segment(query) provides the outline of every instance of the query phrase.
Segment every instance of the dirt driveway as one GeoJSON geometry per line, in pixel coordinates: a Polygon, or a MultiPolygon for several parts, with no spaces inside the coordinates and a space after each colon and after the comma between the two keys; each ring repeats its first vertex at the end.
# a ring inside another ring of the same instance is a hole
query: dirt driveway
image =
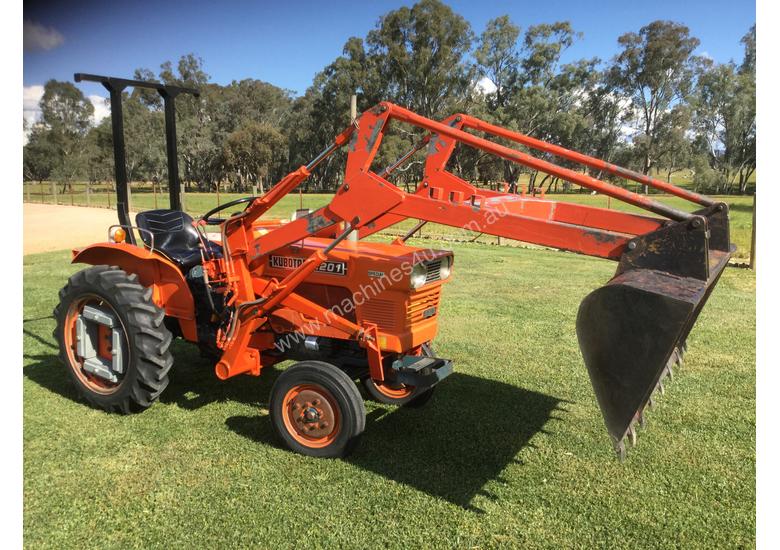
{"type": "Polygon", "coordinates": [[[116,210],[70,206],[61,206],[25,203],[23,211],[23,254],[60,250],[73,248],[107,240],[107,231],[109,226],[118,223],[116,210]]]}

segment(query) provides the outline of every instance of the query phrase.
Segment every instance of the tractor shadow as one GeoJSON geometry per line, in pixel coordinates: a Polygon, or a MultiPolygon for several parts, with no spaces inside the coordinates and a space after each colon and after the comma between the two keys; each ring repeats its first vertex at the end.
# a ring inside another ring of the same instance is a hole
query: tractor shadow
{"type": "MultiPolygon", "coordinates": [[[[498,498],[483,489],[492,480],[501,480],[500,474],[510,463],[523,464],[516,456],[523,448],[534,448],[531,439],[539,433],[546,434],[545,426],[554,416],[554,411],[566,411],[560,405],[566,402],[558,398],[496,381],[455,372],[443,382],[429,402],[423,408],[398,408],[372,404],[369,408],[365,430],[358,448],[344,461],[435,497],[442,498],[467,510],[478,513],[483,512],[471,502],[478,495],[494,500],[498,498]]],[[[246,438],[265,444],[280,446],[273,434],[269,417],[234,416],[226,420],[227,427],[246,438]]]]}
{"type": "Polygon", "coordinates": [[[375,412],[369,415],[361,444],[347,461],[359,467],[475,512],[482,512],[470,503],[478,494],[494,500],[495,496],[486,492],[483,487],[490,481],[500,479],[501,472],[511,463],[521,463],[516,455],[524,448],[534,448],[531,439],[539,433],[548,434],[545,428],[556,410],[561,410],[562,399],[492,380],[455,372],[443,382],[429,402],[422,409],[400,408],[375,412]]]}
{"type": "MultiPolygon", "coordinates": [[[[248,376],[236,377],[223,382],[214,376],[214,362],[200,356],[196,347],[177,339],[171,348],[174,359],[174,365],[169,374],[169,384],[158,400],[166,404],[173,404],[187,410],[196,410],[211,403],[230,402],[238,402],[267,408],[267,402],[271,387],[279,373],[276,369],[270,368],[263,371],[263,375],[257,378],[248,376]]],[[[89,406],[87,402],[79,396],[57,355],[57,346],[51,341],[25,330],[25,334],[34,338],[51,349],[51,353],[31,354],[24,354],[24,358],[30,362],[23,369],[25,377],[54,393],[71,400],[89,406]]]]}
{"type": "MultiPolygon", "coordinates": [[[[456,372],[443,382],[429,402],[423,408],[400,408],[371,404],[361,443],[345,461],[360,468],[445,500],[472,512],[483,512],[471,502],[478,496],[496,500],[496,496],[485,491],[484,486],[492,480],[502,481],[500,475],[509,464],[523,464],[516,456],[522,449],[535,447],[531,440],[538,434],[550,434],[546,428],[549,421],[560,419],[554,412],[567,410],[561,405],[568,402],[559,398],[496,381],[456,372]]],[[[236,402],[258,407],[258,414],[233,416],[225,420],[226,427],[237,434],[259,443],[280,447],[272,429],[269,415],[260,415],[260,409],[267,408],[271,387],[281,371],[274,368],[265,369],[261,377],[240,376],[223,382],[214,377],[212,361],[202,358],[193,346],[178,341],[173,344],[175,363],[169,384],[159,401],[193,411],[213,403],[236,402]]],[[[52,343],[50,352],[25,356],[29,363],[23,370],[26,377],[43,387],[65,398],[82,403],[56,355],[56,349],[52,343]]]]}

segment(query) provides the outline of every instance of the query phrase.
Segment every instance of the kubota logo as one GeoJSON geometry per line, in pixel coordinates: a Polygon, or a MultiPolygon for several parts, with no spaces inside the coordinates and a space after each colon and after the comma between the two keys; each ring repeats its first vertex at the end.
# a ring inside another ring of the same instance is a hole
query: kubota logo
{"type": "MultiPolygon", "coordinates": [[[[269,260],[269,264],[271,268],[288,269],[294,269],[302,265],[304,259],[297,257],[272,256],[271,255],[269,260]]],[[[329,261],[324,261],[316,270],[317,272],[343,276],[347,275],[347,265],[345,262],[329,261]]]]}

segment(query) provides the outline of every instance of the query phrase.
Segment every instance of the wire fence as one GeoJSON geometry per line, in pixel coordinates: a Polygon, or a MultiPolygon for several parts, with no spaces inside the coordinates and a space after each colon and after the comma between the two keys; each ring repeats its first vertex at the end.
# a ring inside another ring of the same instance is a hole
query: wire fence
{"type": "MultiPolygon", "coordinates": [[[[31,203],[112,208],[116,208],[116,188],[111,182],[74,182],[67,185],[52,181],[41,182],[24,182],[24,201],[31,203]]],[[[138,208],[142,209],[151,208],[164,208],[168,203],[168,192],[167,185],[144,182],[133,182],[130,186],[131,208],[133,197],[139,200],[138,208]]]]}
{"type": "MultiPolygon", "coordinates": [[[[24,201],[31,203],[96,207],[116,209],[116,190],[112,182],[76,182],[66,185],[55,182],[24,182],[24,201]]],[[[753,196],[728,196],[719,198],[730,205],[731,239],[738,247],[733,261],[747,266],[755,262],[755,246],[753,235],[755,224],[753,196]]],[[[485,234],[474,234],[443,225],[428,223],[414,237],[452,242],[474,242],[486,244],[513,246],[527,246],[517,241],[485,234]]],[[[169,207],[168,185],[149,182],[131,182],[130,187],[130,198],[129,211],[140,211],[169,207]]],[[[183,187],[181,196],[183,209],[194,216],[202,215],[212,208],[250,193],[200,192],[186,192],[183,187]]],[[[285,198],[268,213],[272,217],[290,217],[297,208],[315,209],[325,205],[330,197],[325,194],[292,194],[285,198]]],[[[568,193],[549,196],[557,201],[574,202],[602,208],[638,212],[642,211],[606,196],[587,193],[568,193]]],[[[383,231],[386,236],[402,236],[415,225],[416,220],[407,220],[383,231]]],[[[684,209],[692,206],[679,199],[662,196],[663,201],[684,209]]],[[[484,188],[502,190],[499,184],[487,184],[484,188]]],[[[253,190],[252,194],[257,194],[258,190],[253,190]]]]}

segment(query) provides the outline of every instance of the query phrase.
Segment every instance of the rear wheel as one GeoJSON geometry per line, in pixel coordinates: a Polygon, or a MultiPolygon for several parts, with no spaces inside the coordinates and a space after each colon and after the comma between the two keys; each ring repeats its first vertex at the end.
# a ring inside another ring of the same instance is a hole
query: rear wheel
{"type": "Polygon", "coordinates": [[[147,409],[168,385],[168,373],[173,363],[169,348],[173,336],[164,325],[164,312],[151,301],[152,291],[142,286],[135,275],[130,275],[116,267],[94,266],[74,274],[59,294],[60,301],[53,313],[57,323],[54,334],[59,346],[59,355],[80,395],[92,404],[111,412],[131,413],[147,409]]]}
{"type": "Polygon", "coordinates": [[[270,413],[273,426],[277,434],[287,447],[296,452],[313,457],[342,457],[347,455],[356,445],[365,428],[365,408],[359,392],[353,381],[342,371],[333,365],[318,361],[303,361],[292,366],[280,374],[271,390],[270,413]]]}

